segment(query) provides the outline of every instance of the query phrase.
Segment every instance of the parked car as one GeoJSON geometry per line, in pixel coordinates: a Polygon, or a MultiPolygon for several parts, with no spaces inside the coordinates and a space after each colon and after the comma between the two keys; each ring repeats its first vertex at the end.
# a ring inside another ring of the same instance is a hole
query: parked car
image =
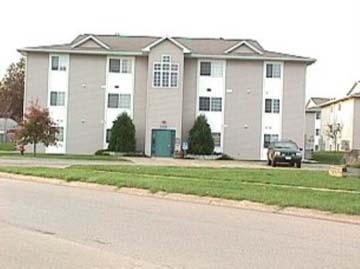
{"type": "Polygon", "coordinates": [[[302,148],[299,148],[297,144],[294,142],[290,140],[282,140],[280,141],[275,141],[271,143],[270,143],[267,154],[268,165],[273,165],[271,166],[276,167],[278,163],[289,163],[290,167],[296,165],[297,168],[301,168],[302,156],[302,148]]]}

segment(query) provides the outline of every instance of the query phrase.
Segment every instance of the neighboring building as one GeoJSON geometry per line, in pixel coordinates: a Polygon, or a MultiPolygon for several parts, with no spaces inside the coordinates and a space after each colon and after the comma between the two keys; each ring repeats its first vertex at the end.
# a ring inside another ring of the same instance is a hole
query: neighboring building
{"type": "Polygon", "coordinates": [[[188,138],[188,134],[198,114],[205,114],[212,130],[217,152],[222,152],[238,159],[265,159],[268,144],[274,139],[289,138],[303,146],[304,134],[305,78],[307,66],[315,62],[314,59],[267,51],[256,40],[167,37],[163,38],[157,37],[79,34],[70,44],[44,46],[19,49],[26,57],[26,76],[25,107],[33,100],[37,100],[40,104],[49,108],[52,117],[58,122],[61,132],[59,145],[41,149],[48,153],[92,153],[107,146],[113,121],[122,112],[128,113],[133,119],[136,129],[137,150],[141,151],[150,156],[172,156],[188,138]]]}
{"type": "Polygon", "coordinates": [[[0,143],[14,142],[14,134],[15,130],[18,125],[17,122],[10,118],[0,118],[0,143]]]}
{"type": "Polygon", "coordinates": [[[331,100],[330,98],[314,97],[310,98],[305,107],[305,139],[304,137],[305,143],[304,148],[306,157],[311,157],[311,153],[315,151],[323,150],[323,142],[321,128],[321,108],[318,106],[331,100]]]}
{"type": "Polygon", "coordinates": [[[357,81],[345,97],[329,101],[320,105],[321,109],[321,127],[324,140],[324,146],[326,151],[336,151],[334,150],[348,151],[354,149],[360,149],[360,81],[357,81]],[[333,134],[336,129],[340,130],[335,137],[330,137],[329,134],[333,134]]]}

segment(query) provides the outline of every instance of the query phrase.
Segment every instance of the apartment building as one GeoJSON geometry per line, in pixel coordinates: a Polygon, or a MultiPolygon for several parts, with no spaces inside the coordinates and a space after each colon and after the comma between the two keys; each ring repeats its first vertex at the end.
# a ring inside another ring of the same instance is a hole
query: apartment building
{"type": "Polygon", "coordinates": [[[317,151],[324,149],[323,141],[323,137],[321,129],[321,109],[320,105],[327,102],[331,100],[331,98],[315,97],[311,97],[306,104],[305,109],[305,145],[304,147],[305,151],[305,155],[311,157],[311,153],[317,151]]]}
{"type": "Polygon", "coordinates": [[[304,144],[305,108],[305,83],[307,66],[315,62],[315,59],[265,50],[257,41],[248,39],[200,38],[106,35],[82,34],[69,43],[56,45],[23,48],[18,50],[26,57],[26,74],[25,107],[32,101],[38,100],[39,104],[48,108],[52,117],[60,126],[59,143],[55,146],[40,149],[48,153],[91,153],[107,147],[112,123],[120,113],[126,112],[132,117],[136,130],[137,149],[149,156],[171,156],[182,148],[182,143],[188,140],[188,134],[197,116],[202,114],[206,116],[211,127],[215,143],[215,151],[227,154],[237,159],[265,159],[268,145],[273,140],[284,138],[292,139],[300,145],[304,144]]]}
{"type": "Polygon", "coordinates": [[[360,149],[360,81],[354,83],[354,84],[344,97],[328,101],[320,105],[321,111],[321,128],[324,141],[324,149],[328,151],[348,151],[354,149],[360,149]]]}

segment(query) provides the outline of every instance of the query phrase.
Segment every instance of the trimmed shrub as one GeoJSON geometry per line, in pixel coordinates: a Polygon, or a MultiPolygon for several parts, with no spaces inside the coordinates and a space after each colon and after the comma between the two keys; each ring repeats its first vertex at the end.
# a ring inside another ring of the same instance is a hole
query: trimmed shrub
{"type": "Polygon", "coordinates": [[[214,147],[214,141],[212,136],[211,129],[209,125],[205,116],[203,115],[199,115],[201,116],[198,116],[192,128],[189,133],[189,153],[191,154],[204,155],[210,155],[213,153],[214,147]]]}
{"type": "Polygon", "coordinates": [[[134,152],[136,143],[135,138],[135,127],[133,123],[131,118],[124,112],[113,122],[113,126],[111,130],[111,135],[109,144],[108,149],[109,151],[120,152],[134,152]]]}
{"type": "Polygon", "coordinates": [[[313,155],[313,160],[320,162],[318,163],[326,164],[330,164],[339,165],[344,164],[345,160],[344,159],[344,152],[332,151],[321,151],[317,152],[314,152],[313,155]]]}

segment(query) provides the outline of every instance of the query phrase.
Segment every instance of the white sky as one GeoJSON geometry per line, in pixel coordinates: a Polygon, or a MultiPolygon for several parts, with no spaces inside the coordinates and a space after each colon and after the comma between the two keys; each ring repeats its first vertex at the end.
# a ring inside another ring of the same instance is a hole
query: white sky
{"type": "Polygon", "coordinates": [[[219,1],[199,0],[183,0],[179,1],[163,0],[131,0],[123,1],[119,0],[85,1],[66,0],[56,1],[31,0],[21,1],[2,1],[0,21],[1,29],[0,74],[2,78],[8,65],[20,57],[15,49],[27,46],[45,45],[69,42],[80,33],[114,34],[143,35],[240,38],[248,38],[257,39],[265,49],[316,58],[317,62],[308,68],[307,85],[307,96],[340,96],[345,94],[356,80],[360,80],[360,0],[343,0],[339,1],[329,0],[223,0],[219,1]]]}

